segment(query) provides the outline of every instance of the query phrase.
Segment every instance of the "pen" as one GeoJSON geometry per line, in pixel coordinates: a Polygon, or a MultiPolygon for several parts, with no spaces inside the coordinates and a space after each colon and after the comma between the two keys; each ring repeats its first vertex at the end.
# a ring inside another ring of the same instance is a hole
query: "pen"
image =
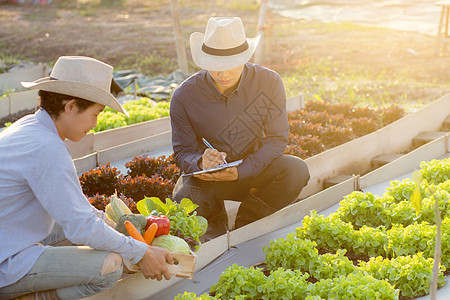
{"type": "MultiPolygon", "coordinates": [[[[209,148],[215,150],[217,150],[204,138],[202,138],[203,143],[209,148]]],[[[222,160],[226,165],[227,161],[223,158],[222,159],[222,160]]]]}

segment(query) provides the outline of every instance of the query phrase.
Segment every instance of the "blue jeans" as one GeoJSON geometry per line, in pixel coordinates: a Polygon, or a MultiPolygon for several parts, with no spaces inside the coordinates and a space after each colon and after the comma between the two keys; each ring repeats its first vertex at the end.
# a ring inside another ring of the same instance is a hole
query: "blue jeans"
{"type": "MultiPolygon", "coordinates": [[[[111,252],[95,250],[86,246],[63,246],[59,247],[50,247],[45,250],[27,274],[17,282],[6,287],[0,288],[0,299],[12,299],[19,296],[34,292],[49,290],[55,290],[59,299],[78,299],[92,295],[104,290],[108,289],[119,280],[122,274],[122,267],[115,271],[101,276],[101,271],[105,258],[111,252]]],[[[48,244],[54,244],[65,239],[61,228],[56,223],[54,231],[42,242],[48,244]]]]}

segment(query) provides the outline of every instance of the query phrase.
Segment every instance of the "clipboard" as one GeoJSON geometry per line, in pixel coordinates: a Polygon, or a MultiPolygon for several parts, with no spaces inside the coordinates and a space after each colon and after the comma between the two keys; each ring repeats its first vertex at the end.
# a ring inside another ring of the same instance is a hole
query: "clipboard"
{"type": "Polygon", "coordinates": [[[243,161],[242,159],[230,163],[218,165],[217,167],[213,168],[206,169],[190,173],[184,174],[183,173],[182,177],[186,176],[190,176],[199,174],[208,173],[219,171],[228,168],[238,166],[243,161]]]}

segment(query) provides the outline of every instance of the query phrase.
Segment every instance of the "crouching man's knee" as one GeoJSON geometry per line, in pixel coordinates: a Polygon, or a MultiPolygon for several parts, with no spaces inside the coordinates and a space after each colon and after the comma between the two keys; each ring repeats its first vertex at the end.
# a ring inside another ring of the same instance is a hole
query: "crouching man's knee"
{"type": "Polygon", "coordinates": [[[119,254],[111,252],[113,253],[108,254],[104,260],[104,262],[101,271],[101,275],[105,275],[119,270],[122,266],[123,260],[122,262],[122,258],[119,254]]]}

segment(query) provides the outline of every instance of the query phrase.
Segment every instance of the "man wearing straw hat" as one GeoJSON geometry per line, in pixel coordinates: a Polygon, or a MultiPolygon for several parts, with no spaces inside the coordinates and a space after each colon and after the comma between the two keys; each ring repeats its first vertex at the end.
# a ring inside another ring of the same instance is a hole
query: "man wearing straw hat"
{"type": "Polygon", "coordinates": [[[182,83],[173,93],[170,110],[174,156],[176,163],[186,175],[178,180],[173,195],[175,202],[185,197],[199,205],[198,214],[206,217],[209,222],[205,240],[213,238],[226,232],[228,225],[227,215],[224,208],[224,199],[241,201],[235,224],[237,228],[266,216],[294,202],[309,179],[308,166],[300,158],[284,154],[288,139],[289,128],[286,110],[286,98],[282,80],[276,72],[249,62],[261,37],[247,38],[240,18],[210,18],[204,34],[197,32],[190,36],[190,45],[193,61],[203,70],[193,75],[182,83]],[[242,159],[242,164],[219,171],[192,175],[187,174],[214,167],[224,163],[242,159]]]}
{"type": "Polygon", "coordinates": [[[150,246],[119,233],[108,225],[114,226],[103,213],[92,207],[82,192],[69,151],[64,142],[66,138],[77,142],[92,128],[96,126],[98,114],[107,106],[129,115],[110,92],[112,77],[112,66],[88,57],[67,56],[58,58],[49,77],[39,79],[33,82],[21,82],[24,87],[39,90],[40,108],[35,114],[25,116],[0,133],[0,299],[75,299],[82,298],[109,288],[122,276],[122,258],[138,265],[146,278],[171,279],[166,263],[173,263],[173,259],[166,249],[150,246]],[[87,245],[54,247],[48,246],[65,237],[76,245],[87,245]],[[63,233],[49,235],[56,222],[63,229],[63,233]]]}

